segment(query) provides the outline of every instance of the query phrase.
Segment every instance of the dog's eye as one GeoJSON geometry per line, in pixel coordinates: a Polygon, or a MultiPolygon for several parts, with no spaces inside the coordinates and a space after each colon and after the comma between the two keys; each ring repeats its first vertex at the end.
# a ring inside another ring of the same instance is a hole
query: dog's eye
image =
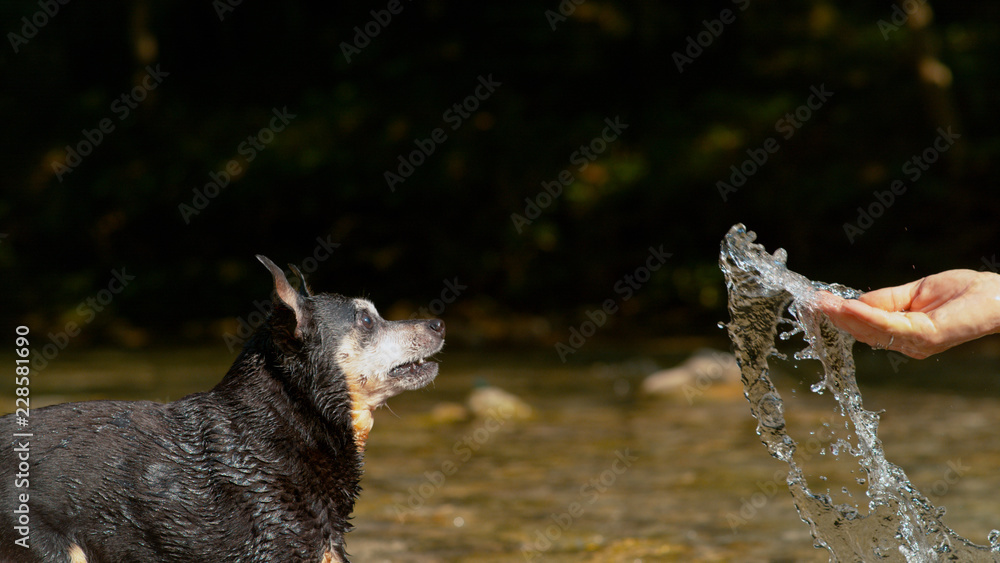
{"type": "Polygon", "coordinates": [[[371,329],[374,323],[370,315],[366,313],[361,313],[359,320],[362,325],[365,329],[371,329]]]}

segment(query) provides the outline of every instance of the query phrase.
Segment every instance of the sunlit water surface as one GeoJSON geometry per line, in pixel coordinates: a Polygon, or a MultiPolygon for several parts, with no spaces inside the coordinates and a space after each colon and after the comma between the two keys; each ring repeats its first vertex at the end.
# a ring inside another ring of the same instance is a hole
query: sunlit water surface
{"type": "MultiPolygon", "coordinates": [[[[354,562],[577,561],[600,562],[699,561],[777,562],[828,561],[827,551],[814,548],[809,529],[800,522],[785,483],[788,465],[765,455],[740,386],[704,382],[673,398],[641,398],[637,392],[641,379],[657,364],[664,368],[682,360],[695,345],[666,339],[625,350],[599,350],[595,342],[577,354],[591,357],[563,365],[552,348],[523,354],[445,351],[439,376],[433,386],[398,396],[377,413],[366,456],[364,486],[347,544],[354,562]],[[449,423],[431,413],[443,402],[464,403],[477,382],[483,380],[517,394],[534,408],[534,419],[520,420],[498,416],[449,423]]],[[[884,386],[864,389],[866,409],[885,410],[879,431],[888,456],[904,467],[911,481],[938,506],[948,505],[947,524],[968,537],[985,538],[998,513],[996,490],[1000,490],[1000,404],[996,390],[996,356],[965,363],[961,375],[971,391],[955,395],[947,384],[923,389],[884,386]]],[[[169,400],[213,386],[222,376],[232,359],[221,342],[216,348],[192,350],[65,352],[32,379],[32,405],[101,398],[169,400]]],[[[819,377],[813,365],[787,363],[782,375],[771,374],[783,392],[786,423],[798,442],[812,488],[838,491],[857,477],[831,463],[828,442],[811,444],[809,433],[844,420],[833,413],[830,395],[818,396],[808,389],[819,377]]],[[[858,353],[869,366],[859,372],[883,375],[890,381],[939,381],[942,374],[920,371],[940,364],[911,362],[893,367],[883,353],[858,353]]],[[[13,409],[12,380],[0,385],[0,408],[13,409]]]]}

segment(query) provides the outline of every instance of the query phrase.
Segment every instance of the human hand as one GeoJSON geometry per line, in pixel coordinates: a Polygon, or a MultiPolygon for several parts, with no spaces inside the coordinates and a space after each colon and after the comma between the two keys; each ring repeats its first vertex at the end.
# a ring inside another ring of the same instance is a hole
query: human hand
{"type": "Polygon", "coordinates": [[[820,310],[827,314],[835,326],[850,333],[858,340],[874,347],[892,349],[917,359],[921,359],[982,336],[1000,331],[1000,274],[967,270],[949,270],[900,286],[884,288],[863,294],[857,299],[844,299],[827,292],[820,292],[817,304],[820,310]]]}

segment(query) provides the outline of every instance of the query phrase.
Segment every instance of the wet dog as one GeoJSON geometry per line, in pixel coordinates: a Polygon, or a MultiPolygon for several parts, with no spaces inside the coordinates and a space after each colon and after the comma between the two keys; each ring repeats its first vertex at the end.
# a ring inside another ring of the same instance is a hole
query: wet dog
{"type": "MultiPolygon", "coordinates": [[[[332,294],[312,294],[302,277],[299,291],[294,290],[281,269],[265,257],[257,256],[273,275],[275,290],[271,315],[252,335],[222,381],[210,391],[194,394],[171,403],[102,401],[62,404],[30,411],[30,437],[5,440],[0,449],[0,560],[23,562],[210,562],[215,561],[328,563],[346,561],[344,538],[359,490],[365,441],[372,426],[372,411],[397,393],[426,385],[437,376],[438,364],[426,360],[444,347],[445,326],[441,320],[385,321],[369,301],[332,294]],[[20,451],[30,451],[25,483],[16,484],[20,451]]],[[[22,431],[11,414],[0,419],[0,426],[7,436],[22,431]]]]}

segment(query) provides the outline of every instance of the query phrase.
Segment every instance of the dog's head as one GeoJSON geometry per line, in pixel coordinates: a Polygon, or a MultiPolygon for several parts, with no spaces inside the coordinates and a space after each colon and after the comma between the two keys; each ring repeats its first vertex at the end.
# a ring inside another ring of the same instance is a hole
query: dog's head
{"type": "Polygon", "coordinates": [[[438,364],[427,359],[444,348],[445,323],[438,319],[398,321],[387,321],[380,316],[372,303],[364,299],[353,299],[334,294],[313,294],[301,273],[292,267],[301,280],[299,291],[293,289],[281,269],[264,256],[257,255],[258,259],[271,271],[275,286],[275,308],[272,315],[277,318],[276,325],[286,327],[279,346],[288,347],[294,353],[304,353],[312,359],[311,363],[330,366],[330,372],[344,376],[352,401],[351,411],[356,440],[363,446],[372,425],[371,412],[399,393],[425,386],[435,378],[438,372],[438,364]]]}

